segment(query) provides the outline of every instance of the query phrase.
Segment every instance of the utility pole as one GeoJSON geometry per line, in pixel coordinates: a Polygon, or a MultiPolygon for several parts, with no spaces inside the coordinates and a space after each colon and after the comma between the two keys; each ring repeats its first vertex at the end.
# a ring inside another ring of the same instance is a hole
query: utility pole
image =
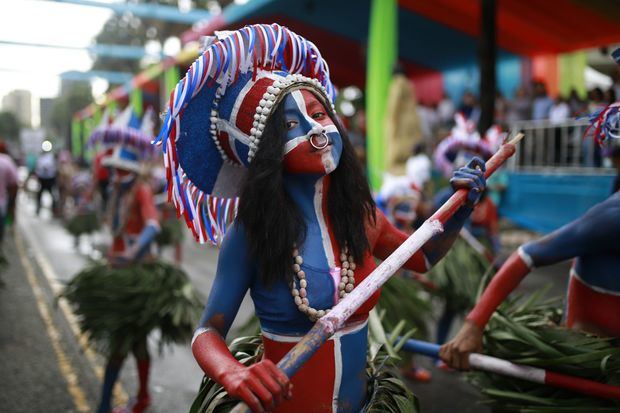
{"type": "Polygon", "coordinates": [[[496,90],[496,6],[497,8],[496,0],[481,0],[481,24],[479,42],[480,89],[480,100],[481,114],[478,126],[479,133],[483,135],[493,123],[494,119],[495,96],[496,90]]]}

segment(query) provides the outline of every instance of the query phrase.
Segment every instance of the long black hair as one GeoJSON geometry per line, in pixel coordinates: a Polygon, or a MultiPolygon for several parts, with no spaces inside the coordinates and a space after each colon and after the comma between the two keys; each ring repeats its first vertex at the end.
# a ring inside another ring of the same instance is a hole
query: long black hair
{"type": "MultiPolygon", "coordinates": [[[[250,165],[242,188],[237,218],[244,227],[248,239],[249,253],[257,259],[258,263],[259,276],[265,285],[272,285],[275,281],[284,279],[289,283],[292,279],[292,250],[294,244],[301,245],[305,239],[307,227],[296,204],[284,189],[283,174],[283,150],[286,131],[283,105],[279,104],[266,123],[259,147],[250,165]]],[[[361,263],[363,256],[369,249],[369,243],[364,227],[370,220],[375,221],[375,205],[367,182],[344,129],[334,114],[327,110],[336,125],[342,138],[343,147],[342,154],[337,167],[332,173],[327,203],[328,214],[337,241],[342,249],[346,245],[356,261],[361,263]]]]}

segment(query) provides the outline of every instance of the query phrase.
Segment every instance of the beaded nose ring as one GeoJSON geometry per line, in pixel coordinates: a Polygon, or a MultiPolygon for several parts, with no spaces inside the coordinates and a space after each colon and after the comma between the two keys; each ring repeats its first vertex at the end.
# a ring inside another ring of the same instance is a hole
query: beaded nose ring
{"type": "Polygon", "coordinates": [[[310,139],[310,143],[315,149],[320,150],[326,148],[329,144],[329,139],[325,132],[320,133],[322,134],[315,134],[311,135],[310,139]]]}

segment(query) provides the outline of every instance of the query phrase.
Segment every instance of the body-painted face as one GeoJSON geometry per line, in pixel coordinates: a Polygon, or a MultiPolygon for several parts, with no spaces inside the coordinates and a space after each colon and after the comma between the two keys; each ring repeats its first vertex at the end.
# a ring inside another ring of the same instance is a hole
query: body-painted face
{"type": "Polygon", "coordinates": [[[288,173],[325,175],[334,171],[338,165],[342,152],[342,139],[335,125],[324,106],[313,93],[307,90],[295,90],[286,96],[283,102],[285,114],[286,130],[287,130],[284,148],[284,168],[288,173]]]}
{"type": "Polygon", "coordinates": [[[121,190],[131,186],[137,176],[137,174],[131,171],[130,171],[116,167],[112,169],[112,180],[114,184],[120,186],[121,190]]]}

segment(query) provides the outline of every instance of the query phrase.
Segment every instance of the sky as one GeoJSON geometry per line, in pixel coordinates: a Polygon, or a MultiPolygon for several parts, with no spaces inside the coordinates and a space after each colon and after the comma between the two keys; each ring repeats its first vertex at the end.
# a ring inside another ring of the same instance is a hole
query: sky
{"type": "MultiPolygon", "coordinates": [[[[0,41],[16,41],[20,42],[54,44],[77,47],[86,47],[90,44],[105,22],[113,14],[109,10],[102,8],[73,5],[44,0],[0,0],[0,41]]],[[[53,97],[58,94],[60,82],[58,74],[69,70],[88,71],[93,61],[86,51],[6,45],[0,43],[0,98],[16,88],[30,90],[34,98],[53,97]]],[[[33,115],[38,116],[38,105],[33,105],[33,115]]]]}

